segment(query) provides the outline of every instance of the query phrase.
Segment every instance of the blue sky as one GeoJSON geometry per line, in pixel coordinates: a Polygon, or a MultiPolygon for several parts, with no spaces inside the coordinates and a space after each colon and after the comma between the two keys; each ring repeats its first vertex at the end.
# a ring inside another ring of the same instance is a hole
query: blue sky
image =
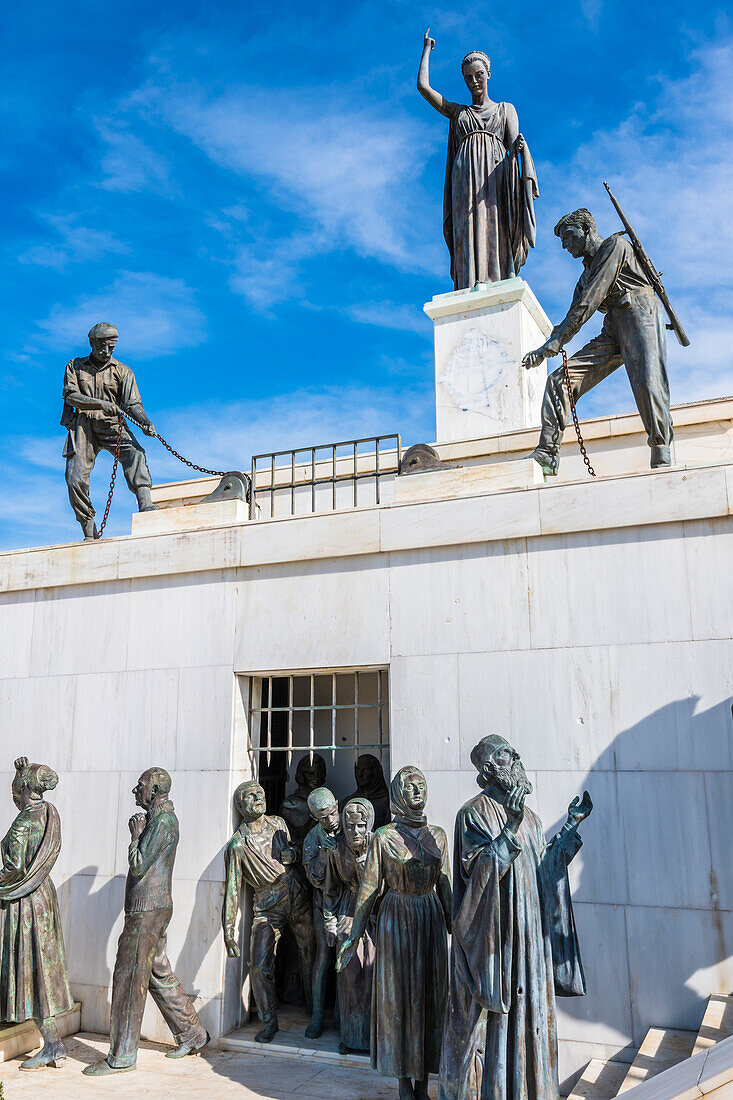
{"type": "MultiPolygon", "coordinates": [[[[594,210],[602,234],[619,228],[601,185],[608,178],[664,276],[668,291],[694,343],[685,351],[669,343],[673,402],[733,393],[731,294],[733,234],[729,195],[733,153],[733,29],[721,5],[584,2],[498,6],[479,0],[460,9],[412,2],[255,5],[121,0],[113,8],[98,2],[30,3],[0,17],[3,226],[2,362],[0,371],[5,443],[0,460],[0,548],[57,543],[79,537],[64,485],[60,393],[65,361],[87,349],[86,332],[97,319],[113,319],[121,329],[117,356],[134,368],[147,410],[164,436],[201,465],[247,469],[252,453],[398,430],[406,443],[434,438],[432,330],[421,305],[451,287],[442,229],[442,191],[447,123],[416,94],[415,78],[426,25],[437,40],[431,60],[433,84],[451,99],[466,101],[459,60],[471,48],[492,56],[491,95],[514,103],[539,172],[538,245],[522,271],[552,319],[561,319],[579,271],[551,233],[559,214],[582,204],[594,210]]],[[[585,416],[634,407],[625,376],[620,372],[583,403],[585,416]]],[[[147,446],[154,481],[185,477],[184,469],[152,440],[147,446]]],[[[127,533],[133,500],[123,483],[113,505],[108,533],[127,533]]],[[[111,462],[101,455],[91,484],[98,511],[103,507],[111,462]]]]}

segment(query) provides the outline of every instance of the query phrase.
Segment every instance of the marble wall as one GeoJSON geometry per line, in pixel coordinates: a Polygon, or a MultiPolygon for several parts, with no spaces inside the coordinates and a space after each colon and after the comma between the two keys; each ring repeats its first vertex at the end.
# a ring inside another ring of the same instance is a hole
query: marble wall
{"type": "MultiPolygon", "coordinates": [[[[378,511],[314,518],[302,537],[297,519],[245,528],[250,550],[277,529],[280,562],[185,573],[170,572],[170,535],[145,540],[148,556],[169,554],[168,570],[151,568],[152,575],[0,593],[0,714],[6,769],[21,752],[54,765],[62,777],[54,798],[63,815],[64,847],[56,872],[75,994],[84,1002],[84,1027],[104,1029],[117,934],[120,928],[132,785],[141,770],[155,761],[170,769],[181,826],[169,954],[214,1036],[231,1028],[238,1009],[239,965],[224,956],[219,921],[223,884],[222,850],[232,828],[231,792],[247,769],[245,725],[238,676],[286,670],[389,667],[392,768],[412,761],[425,769],[430,785],[429,817],[450,831],[457,808],[477,791],[468,753],[485,732],[501,731],[520,749],[536,790],[531,800],[549,832],[562,822],[568,802],[587,787],[597,807],[583,831],[585,844],[572,869],[589,995],[560,1005],[563,1076],[590,1059],[637,1047],[649,1025],[698,1027],[706,995],[733,989],[733,888],[729,868],[733,766],[730,705],[733,694],[733,517],[658,522],[664,510],[657,498],[654,523],[544,534],[528,513],[535,496],[514,493],[475,500],[474,524],[504,508],[506,530],[528,528],[535,533],[498,539],[492,531],[419,550],[423,529],[442,530],[472,509],[471,501],[378,511]],[[297,560],[297,540],[313,560],[297,560]]],[[[0,776],[0,815],[8,822],[12,814],[8,770],[0,776]]],[[[146,1017],[146,1034],[165,1040],[166,1030],[152,1007],[146,1017]]],[[[542,514],[551,515],[549,490],[540,489],[542,514]]],[[[137,540],[116,540],[130,558],[137,540]]],[[[667,506],[674,516],[679,494],[667,506]]]]}

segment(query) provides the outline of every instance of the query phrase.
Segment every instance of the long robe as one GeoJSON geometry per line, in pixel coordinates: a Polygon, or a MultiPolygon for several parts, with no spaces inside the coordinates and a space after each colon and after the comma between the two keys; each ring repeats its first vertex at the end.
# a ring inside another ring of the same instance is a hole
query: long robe
{"type": "Polygon", "coordinates": [[[376,957],[372,993],[371,1036],[371,1065],[386,1076],[422,1079],[439,1068],[447,982],[447,935],[444,915],[436,890],[440,876],[451,876],[445,831],[436,826],[394,822],[375,831],[367,858],[362,887],[368,894],[386,885],[377,920],[376,957]]]}
{"type": "Polygon", "coordinates": [[[0,846],[0,1021],[21,1022],[30,1019],[47,1019],[73,1008],[56,890],[49,875],[61,849],[60,815],[52,804],[39,800],[19,812],[0,846]]]}
{"type": "MultiPolygon", "coordinates": [[[[337,988],[340,1036],[343,1044],[351,1050],[368,1050],[370,1045],[371,1001],[375,956],[374,929],[374,912],[349,964],[343,971],[337,973],[337,988]]],[[[336,839],[336,848],[327,851],[327,863],[323,889],[323,906],[324,920],[327,930],[334,922],[337,927],[337,940],[339,945],[350,936],[358,893],[365,868],[366,858],[358,858],[349,847],[345,836],[342,832],[336,839]]]]}
{"type": "Polygon", "coordinates": [[[468,802],[457,814],[455,831],[453,935],[449,997],[440,1074],[439,1100],[559,1100],[555,993],[570,996],[584,995],[585,986],[567,879],[567,865],[582,845],[576,830],[561,833],[547,846],[540,820],[527,808],[515,838],[505,830],[506,815],[502,805],[483,793],[468,802]]]}
{"type": "Polygon", "coordinates": [[[515,141],[507,148],[506,103],[492,103],[482,108],[471,105],[449,104],[450,120],[444,192],[444,234],[451,258],[451,275],[456,289],[471,288],[479,282],[495,282],[517,276],[537,238],[533,202],[538,196],[537,177],[529,149],[525,143],[523,175],[515,141]]]}

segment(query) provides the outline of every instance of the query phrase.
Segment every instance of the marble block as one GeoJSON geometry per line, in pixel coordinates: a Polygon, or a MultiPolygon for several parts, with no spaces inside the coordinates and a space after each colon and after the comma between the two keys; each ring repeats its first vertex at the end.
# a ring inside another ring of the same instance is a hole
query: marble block
{"type": "Polygon", "coordinates": [[[544,474],[539,464],[532,459],[526,458],[493,463],[483,466],[473,466],[449,468],[406,475],[395,479],[395,502],[400,503],[453,498],[527,487],[544,484],[544,474]]]}
{"type": "Polygon", "coordinates": [[[249,519],[249,505],[244,501],[237,499],[230,499],[196,504],[189,504],[172,507],[158,508],[150,511],[133,513],[131,533],[135,535],[148,535],[205,529],[243,523],[249,519]]]}
{"type": "Polygon", "coordinates": [[[527,371],[522,366],[523,355],[543,344],[553,327],[528,284],[522,278],[516,277],[493,284],[478,284],[475,288],[437,295],[423,308],[434,323],[436,406],[436,439],[441,443],[477,438],[539,425],[541,403],[546,377],[546,365],[527,371]]]}
{"type": "MultiPolygon", "coordinates": [[[[32,1019],[22,1023],[5,1025],[0,1024],[0,1063],[30,1052],[41,1046],[42,1042],[38,1029],[32,1019]]],[[[61,1038],[77,1033],[81,1027],[81,1004],[77,1001],[70,1010],[57,1016],[56,1018],[61,1038]]]]}

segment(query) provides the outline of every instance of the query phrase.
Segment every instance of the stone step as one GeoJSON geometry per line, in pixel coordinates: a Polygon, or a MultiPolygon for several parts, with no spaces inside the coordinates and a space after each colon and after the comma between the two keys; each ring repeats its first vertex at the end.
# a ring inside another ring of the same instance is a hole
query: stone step
{"type": "Polygon", "coordinates": [[[618,1096],[645,1081],[689,1058],[693,1052],[697,1036],[695,1032],[666,1028],[652,1028],[647,1033],[639,1050],[618,1091],[618,1096]]]}
{"type": "Polygon", "coordinates": [[[628,1064],[609,1060],[592,1059],[588,1064],[570,1094],[567,1100],[612,1100],[617,1094],[620,1086],[624,1080],[629,1068],[628,1064]]]}
{"type": "MultiPolygon", "coordinates": [[[[41,1038],[34,1021],[30,1020],[25,1022],[16,1024],[0,1024],[0,1063],[30,1052],[41,1046],[41,1038]]],[[[64,1038],[80,1031],[81,1023],[81,1003],[76,1002],[71,1010],[56,1017],[60,1036],[64,1038]]]]}
{"type": "Polygon", "coordinates": [[[693,1053],[697,1054],[721,1040],[733,1035],[733,995],[713,994],[709,999],[701,1026],[699,1030],[693,1053]]]}

